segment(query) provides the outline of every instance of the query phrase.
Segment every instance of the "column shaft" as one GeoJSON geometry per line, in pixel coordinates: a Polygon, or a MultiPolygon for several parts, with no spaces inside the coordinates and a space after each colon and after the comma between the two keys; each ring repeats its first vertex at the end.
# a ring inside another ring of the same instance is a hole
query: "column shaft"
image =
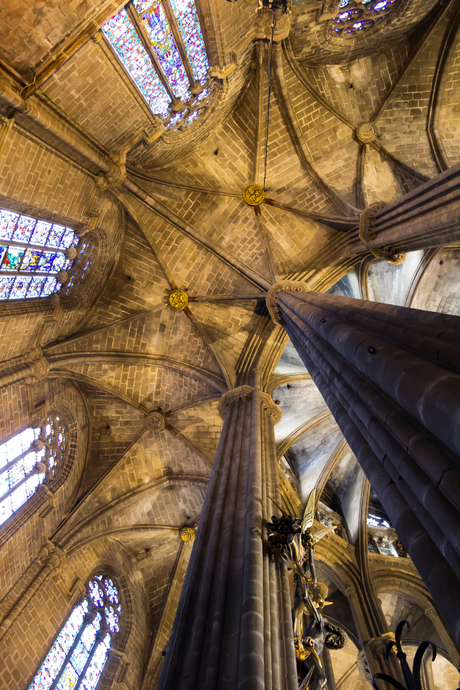
{"type": "Polygon", "coordinates": [[[376,205],[364,210],[360,228],[360,238],[364,244],[354,247],[351,253],[361,253],[365,247],[383,258],[387,257],[391,262],[391,256],[399,253],[451,244],[460,241],[460,164],[457,164],[399,199],[389,204],[376,205]]]}
{"type": "Polygon", "coordinates": [[[460,318],[311,292],[285,292],[278,294],[278,313],[290,337],[382,503],[456,639],[460,636],[460,420],[460,318]]]}
{"type": "Polygon", "coordinates": [[[278,564],[266,549],[262,537],[265,522],[275,510],[270,497],[279,502],[272,411],[264,393],[247,385],[226,394],[221,410],[225,414],[223,428],[193,550],[158,685],[158,689],[208,690],[296,690],[297,681],[287,575],[284,564],[278,564]]]}

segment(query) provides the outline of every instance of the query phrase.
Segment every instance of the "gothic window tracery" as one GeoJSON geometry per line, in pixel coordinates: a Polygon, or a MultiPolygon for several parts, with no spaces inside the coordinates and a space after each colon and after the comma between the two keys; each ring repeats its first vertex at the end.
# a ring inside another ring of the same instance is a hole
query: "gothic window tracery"
{"type": "Polygon", "coordinates": [[[374,26],[386,16],[396,5],[397,0],[340,0],[340,13],[331,19],[333,33],[346,37],[353,37],[374,26]]]}
{"type": "Polygon", "coordinates": [[[161,116],[168,131],[184,130],[205,110],[211,99],[212,92],[216,87],[214,80],[208,76],[209,66],[201,28],[194,0],[130,0],[128,4],[103,25],[102,31],[149,106],[152,112],[161,116]]]}
{"type": "Polygon", "coordinates": [[[106,665],[108,654],[122,626],[122,611],[118,587],[110,577],[99,574],[91,578],[87,585],[87,593],[85,599],[73,609],[30,685],[28,690],[95,690],[106,665]]]}
{"type": "Polygon", "coordinates": [[[69,293],[70,288],[80,284],[85,277],[91,262],[92,245],[87,242],[80,243],[73,229],[55,223],[51,223],[4,209],[0,209],[0,300],[13,300],[46,297],[61,291],[65,294],[69,293]]]}
{"type": "Polygon", "coordinates": [[[38,487],[42,484],[51,482],[57,475],[63,464],[63,460],[67,452],[68,442],[66,428],[60,415],[52,413],[48,415],[41,427],[35,428],[29,427],[0,445],[0,526],[34,495],[38,487]]]}

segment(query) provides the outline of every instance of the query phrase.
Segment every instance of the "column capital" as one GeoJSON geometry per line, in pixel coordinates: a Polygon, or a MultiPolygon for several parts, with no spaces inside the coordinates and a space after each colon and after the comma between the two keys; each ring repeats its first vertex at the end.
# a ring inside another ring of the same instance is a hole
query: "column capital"
{"type": "Polygon", "coordinates": [[[244,385],[231,390],[230,390],[223,394],[219,401],[218,406],[219,414],[223,420],[227,411],[229,404],[238,399],[248,397],[256,390],[252,387],[247,385],[244,385]]]}
{"type": "MultiPolygon", "coordinates": [[[[377,239],[377,235],[374,231],[376,223],[376,217],[379,211],[387,205],[383,202],[377,202],[363,209],[360,219],[359,228],[359,237],[364,244],[377,239]]],[[[407,253],[399,253],[393,248],[385,246],[369,248],[374,257],[378,259],[384,259],[389,263],[395,265],[402,264],[406,259],[407,253]]]]}
{"type": "Polygon", "coordinates": [[[289,291],[294,292],[298,291],[303,292],[309,292],[310,288],[306,282],[292,281],[280,281],[272,286],[267,293],[266,298],[266,305],[267,307],[273,322],[278,325],[282,325],[281,317],[278,306],[278,299],[280,294],[285,291],[289,291]]]}
{"type": "Polygon", "coordinates": [[[282,411],[280,407],[276,404],[268,393],[261,392],[262,404],[262,409],[272,418],[274,425],[278,424],[282,418],[282,411]]]}

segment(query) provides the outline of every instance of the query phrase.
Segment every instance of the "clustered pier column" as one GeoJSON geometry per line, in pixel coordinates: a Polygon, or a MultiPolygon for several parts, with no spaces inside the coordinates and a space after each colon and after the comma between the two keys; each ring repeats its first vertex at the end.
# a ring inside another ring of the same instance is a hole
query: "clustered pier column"
{"type": "Polygon", "coordinates": [[[306,284],[284,282],[273,286],[267,295],[267,305],[274,320],[283,325],[382,503],[399,536],[417,567],[453,636],[460,643],[460,323],[458,317],[308,291],[306,284]]]}
{"type": "Polygon", "coordinates": [[[273,426],[281,417],[281,409],[257,386],[243,385],[225,394],[220,401],[220,411],[224,424],[190,562],[184,583],[158,686],[159,690],[295,690],[298,686],[292,628],[290,594],[285,564],[276,563],[262,540],[264,525],[276,509],[271,499],[280,502],[273,426]]]}

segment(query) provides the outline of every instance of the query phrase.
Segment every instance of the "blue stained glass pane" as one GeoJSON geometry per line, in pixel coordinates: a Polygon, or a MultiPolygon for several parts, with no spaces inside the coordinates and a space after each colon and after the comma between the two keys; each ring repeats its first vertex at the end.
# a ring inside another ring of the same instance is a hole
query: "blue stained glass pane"
{"type": "Polygon", "coordinates": [[[94,690],[97,684],[106,662],[107,654],[110,647],[110,636],[108,633],[105,638],[98,644],[96,648],[89,666],[80,686],[81,690],[94,690]]]}
{"type": "Polygon", "coordinates": [[[13,246],[9,246],[4,254],[0,270],[18,270],[23,256],[26,250],[25,248],[13,246]]]}
{"type": "Polygon", "coordinates": [[[108,626],[111,631],[115,633],[118,633],[120,629],[119,626],[118,617],[113,607],[109,606],[105,608],[106,620],[108,626]]]}
{"type": "Polygon", "coordinates": [[[33,277],[29,286],[28,297],[40,297],[42,294],[42,290],[45,283],[46,279],[45,277],[33,277]]]}
{"type": "Polygon", "coordinates": [[[37,221],[33,234],[30,240],[32,244],[45,245],[48,237],[51,226],[50,224],[44,221],[37,221]]]}
{"type": "Polygon", "coordinates": [[[93,602],[97,606],[103,606],[103,593],[101,589],[96,581],[91,581],[88,586],[90,596],[93,602]]]}
{"type": "Polygon", "coordinates": [[[78,243],[78,239],[75,235],[74,231],[70,228],[66,228],[61,239],[59,246],[62,249],[66,249],[73,245],[78,243]]]}
{"type": "Polygon", "coordinates": [[[60,288],[60,284],[58,283],[54,277],[47,277],[45,281],[44,285],[42,289],[41,296],[46,296],[51,294],[55,292],[60,288]]]}
{"type": "Polygon", "coordinates": [[[7,277],[5,276],[1,277],[0,275],[0,300],[5,300],[9,298],[10,290],[14,281],[14,277],[7,277]]]}
{"type": "Polygon", "coordinates": [[[36,220],[32,218],[25,216],[20,216],[18,220],[16,228],[13,234],[12,239],[23,242],[29,242],[33,230],[35,226],[36,220]]]}
{"type": "Polygon", "coordinates": [[[23,257],[21,265],[21,270],[26,271],[35,272],[40,262],[43,250],[31,249],[27,249],[23,257]]]}
{"type": "Polygon", "coordinates": [[[76,637],[83,623],[84,617],[88,610],[88,603],[86,598],[82,604],[74,608],[62,630],[44,661],[40,669],[29,688],[29,690],[48,690],[57,676],[65,659],[65,657],[76,637]]]}
{"type": "Polygon", "coordinates": [[[43,251],[36,266],[34,270],[37,272],[41,272],[56,273],[61,269],[65,262],[65,258],[62,254],[53,252],[49,252],[43,251]]]}
{"type": "Polygon", "coordinates": [[[2,265],[3,259],[7,250],[7,246],[5,245],[0,245],[0,266],[2,265]]]}
{"type": "Polygon", "coordinates": [[[111,579],[105,579],[104,582],[104,586],[108,600],[114,604],[118,604],[118,591],[111,579]]]}
{"type": "Polygon", "coordinates": [[[81,642],[84,647],[89,651],[90,651],[94,643],[96,636],[97,632],[100,628],[102,617],[100,613],[97,613],[95,618],[92,624],[87,626],[82,634],[81,638],[81,642]]]}
{"type": "Polygon", "coordinates": [[[114,49],[123,65],[127,70],[154,113],[165,115],[169,112],[168,107],[170,100],[153,67],[151,62],[136,33],[130,21],[126,11],[122,9],[103,25],[102,30],[114,49]]]}
{"type": "Polygon", "coordinates": [[[144,0],[133,0],[133,3],[137,10],[146,30],[151,42],[152,47],[175,95],[179,98],[187,98],[189,85],[188,79],[174,38],[166,18],[164,10],[160,0],[148,0],[147,4],[144,0]]]}
{"type": "Polygon", "coordinates": [[[62,226],[55,224],[53,224],[50,231],[47,242],[47,246],[58,248],[63,237],[64,233],[66,229],[62,226]]]}
{"type": "Polygon", "coordinates": [[[26,297],[29,285],[32,279],[32,277],[17,276],[14,281],[9,297],[11,299],[18,299],[26,297]]]}
{"type": "Polygon", "coordinates": [[[192,67],[195,78],[199,80],[204,80],[208,72],[209,66],[204,43],[201,29],[194,0],[171,0],[171,4],[179,29],[181,33],[189,61],[192,67]]]}
{"type": "Polygon", "coordinates": [[[11,239],[19,214],[0,209],[0,237],[7,239],[11,239]]]}
{"type": "Polygon", "coordinates": [[[74,690],[78,681],[79,677],[78,673],[74,669],[69,662],[65,668],[56,686],[56,690],[74,690]]]}
{"type": "Polygon", "coordinates": [[[72,654],[70,661],[76,672],[80,675],[85,665],[96,638],[96,633],[100,628],[101,616],[98,612],[94,621],[90,624],[86,626],[76,647],[72,654]]]}

